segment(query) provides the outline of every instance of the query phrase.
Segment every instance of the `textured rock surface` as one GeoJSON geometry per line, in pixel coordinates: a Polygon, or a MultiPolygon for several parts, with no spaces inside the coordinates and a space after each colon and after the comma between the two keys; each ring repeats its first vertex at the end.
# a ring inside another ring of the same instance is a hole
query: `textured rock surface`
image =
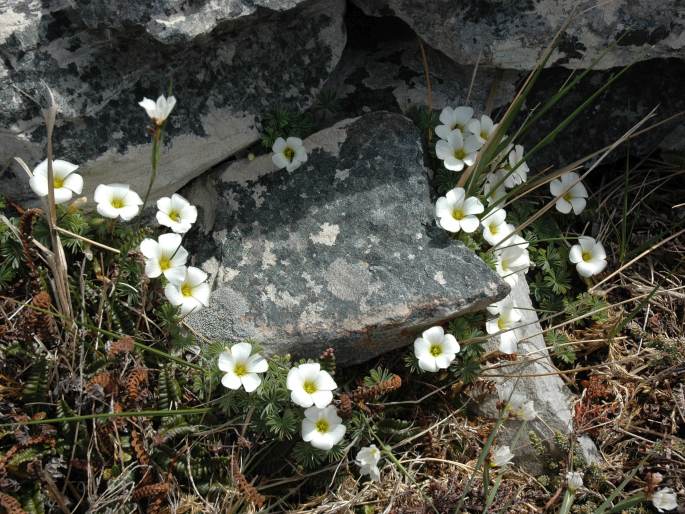
{"type": "Polygon", "coordinates": [[[432,212],[418,131],[408,119],[391,113],[372,113],[356,120],[349,120],[314,135],[304,142],[310,153],[309,162],[292,173],[274,171],[268,155],[249,162],[237,162],[215,177],[204,177],[185,191],[202,208],[204,229],[210,231],[214,244],[197,236],[193,250],[202,268],[211,273],[213,288],[210,307],[188,317],[190,325],[204,335],[219,340],[258,339],[268,351],[313,356],[332,345],[341,364],[357,363],[411,342],[420,329],[470,310],[482,308],[509,289],[474,254],[432,229],[432,212]]]}
{"type": "MultiPolygon", "coordinates": [[[[522,309],[522,326],[514,330],[518,340],[518,354],[521,362],[516,363],[505,361],[501,362],[502,367],[483,373],[483,378],[489,378],[496,382],[497,394],[478,403],[479,414],[494,418],[498,416],[497,401],[507,401],[513,393],[533,402],[539,418],[531,423],[532,427],[549,446],[553,447],[555,431],[568,435],[573,431],[572,413],[571,408],[574,397],[559,376],[554,374],[557,370],[550,360],[538,318],[531,301],[528,285],[525,281],[519,281],[510,293],[515,305],[522,309]]],[[[525,433],[512,449],[518,458],[517,462],[535,473],[542,468],[537,454],[529,444],[525,433]]],[[[597,461],[601,458],[593,442],[586,436],[582,436],[577,440],[587,461],[597,461]]],[[[505,422],[498,444],[505,444],[512,439],[522,422],[512,420],[505,422]]],[[[489,349],[494,350],[500,346],[496,335],[488,345],[489,349]]]]}
{"type": "MultiPolygon", "coordinates": [[[[417,37],[406,24],[394,18],[376,18],[366,16],[352,5],[347,12],[348,44],[335,71],[324,87],[323,92],[334,96],[341,109],[349,116],[358,116],[370,110],[383,109],[407,113],[414,107],[423,107],[427,104],[428,93],[422,56],[417,37]]],[[[443,54],[427,45],[423,45],[430,71],[431,89],[431,102],[434,109],[441,109],[447,105],[460,105],[468,102],[478,113],[483,112],[496,80],[496,86],[490,102],[492,108],[500,107],[509,103],[516,92],[515,83],[523,73],[509,70],[501,72],[493,69],[483,68],[478,70],[477,79],[471,88],[474,66],[457,64],[443,54]]]]}
{"type": "Polygon", "coordinates": [[[552,58],[551,64],[573,68],[587,68],[597,55],[620,38],[620,42],[612,49],[598,66],[604,69],[654,58],[679,57],[685,44],[685,8],[681,0],[663,0],[656,9],[653,0],[620,0],[613,2],[603,2],[568,0],[523,0],[512,2],[497,0],[435,0],[428,2],[421,0],[353,0],[367,13],[379,16],[397,16],[411,26],[427,43],[461,64],[474,64],[480,60],[481,64],[510,69],[533,69],[539,57],[573,9],[578,6],[581,14],[572,24],[552,58]]]}
{"type": "Polygon", "coordinates": [[[296,0],[227,3],[166,1],[143,2],[88,0],[48,3],[29,0],[0,0],[0,129],[0,164],[2,191],[21,201],[31,197],[24,174],[17,167],[5,168],[14,155],[32,164],[44,159],[45,133],[39,108],[31,98],[42,96],[41,80],[53,89],[61,110],[55,135],[56,155],[81,165],[88,195],[99,182],[129,182],[139,191],[144,190],[150,168],[150,146],[145,112],[136,104],[143,96],[154,97],[167,90],[170,81],[179,102],[167,126],[167,139],[154,195],[167,194],[259,138],[258,120],[278,104],[294,110],[307,108],[340,57],[346,40],[343,22],[344,0],[317,0],[295,7],[296,0]]]}

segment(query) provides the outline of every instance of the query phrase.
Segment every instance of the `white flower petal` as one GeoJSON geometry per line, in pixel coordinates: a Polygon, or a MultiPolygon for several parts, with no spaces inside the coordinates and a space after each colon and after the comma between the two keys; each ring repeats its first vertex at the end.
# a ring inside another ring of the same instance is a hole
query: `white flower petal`
{"type": "Polygon", "coordinates": [[[261,383],[261,378],[255,373],[247,373],[241,377],[241,381],[244,387],[245,391],[249,393],[254,391],[258,388],[261,383]]]}

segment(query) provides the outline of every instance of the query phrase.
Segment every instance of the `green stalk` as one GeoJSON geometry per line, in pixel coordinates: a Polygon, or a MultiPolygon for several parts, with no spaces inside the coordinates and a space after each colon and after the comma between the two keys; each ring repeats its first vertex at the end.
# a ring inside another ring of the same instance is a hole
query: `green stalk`
{"type": "Polygon", "coordinates": [[[458,504],[454,511],[457,512],[461,512],[466,496],[470,490],[476,475],[481,466],[483,466],[486,460],[497,433],[504,421],[504,416],[500,415],[479,456],[473,473],[469,478],[460,497],[458,504]]]}
{"type": "Polygon", "coordinates": [[[125,417],[150,417],[171,416],[193,414],[202,414],[210,412],[211,408],[207,407],[205,408],[193,408],[173,410],[158,410],[138,411],[118,412],[102,413],[55,418],[43,419],[0,424],[0,427],[37,425],[43,424],[76,422],[97,419],[103,419],[125,417]]]}
{"type": "Polygon", "coordinates": [[[646,495],[642,491],[627,499],[622,501],[617,504],[610,510],[608,514],[625,512],[625,510],[635,506],[639,505],[647,500],[646,495]]]}
{"type": "MultiPolygon", "coordinates": [[[[618,72],[610,77],[603,85],[587,98],[569,115],[522,157],[522,159],[511,168],[499,181],[494,184],[493,189],[496,190],[502,185],[509,176],[515,172],[518,167],[529,159],[533,155],[546,146],[552,143],[560,133],[601,94],[607,89],[631,67],[631,65],[627,65],[618,72]]],[[[511,194],[515,194],[524,185],[522,184],[488,206],[483,214],[484,217],[491,211],[508,198],[511,194]]]]}
{"type": "Polygon", "coordinates": [[[574,494],[568,489],[567,489],[561,506],[558,514],[568,514],[574,501],[574,494]]]}
{"type": "Polygon", "coordinates": [[[144,198],[141,213],[145,209],[154,183],[156,178],[161,150],[161,141],[163,133],[163,125],[155,126],[155,131],[153,137],[153,144],[151,160],[151,164],[152,168],[149,183],[144,198]]]}

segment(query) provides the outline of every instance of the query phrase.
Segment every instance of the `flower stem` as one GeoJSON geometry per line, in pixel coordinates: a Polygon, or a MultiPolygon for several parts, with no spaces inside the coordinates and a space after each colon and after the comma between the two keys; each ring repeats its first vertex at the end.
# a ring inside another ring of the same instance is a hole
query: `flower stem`
{"type": "Polygon", "coordinates": [[[153,143],[151,161],[151,166],[152,168],[149,183],[144,198],[141,213],[145,209],[154,183],[156,178],[161,150],[161,142],[163,131],[163,125],[155,126],[155,130],[153,136],[153,143]]]}
{"type": "Polygon", "coordinates": [[[558,514],[567,514],[569,513],[574,500],[574,495],[571,491],[567,489],[558,514]]]}

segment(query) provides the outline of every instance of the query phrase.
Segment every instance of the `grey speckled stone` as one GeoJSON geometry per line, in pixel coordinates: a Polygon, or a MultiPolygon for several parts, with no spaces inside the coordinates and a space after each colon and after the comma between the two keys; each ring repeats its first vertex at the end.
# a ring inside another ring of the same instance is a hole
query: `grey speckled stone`
{"type": "Polygon", "coordinates": [[[353,0],[367,13],[380,16],[397,16],[413,28],[427,43],[461,64],[474,64],[480,60],[480,64],[512,69],[532,69],[558,30],[576,6],[581,12],[590,7],[571,24],[552,57],[550,64],[572,68],[587,68],[598,55],[620,39],[618,43],[595,68],[610,68],[655,58],[680,57],[685,43],[685,9],[681,0],[662,0],[657,4],[652,0],[621,0],[599,3],[593,0],[524,0],[512,1],[490,0],[353,0]]]}
{"type": "MultiPolygon", "coordinates": [[[[496,384],[497,394],[477,403],[480,415],[497,418],[498,414],[497,403],[501,401],[507,401],[513,393],[533,402],[539,418],[532,422],[532,427],[550,448],[554,448],[554,435],[556,431],[569,436],[573,430],[572,411],[573,395],[559,376],[554,374],[557,370],[550,360],[538,318],[531,301],[529,287],[525,281],[520,280],[510,293],[515,305],[522,309],[522,326],[514,330],[518,340],[518,353],[520,362],[514,363],[507,361],[502,362],[503,366],[483,373],[483,379],[493,374],[491,378],[496,384]],[[527,377],[524,375],[541,375],[527,377]]],[[[530,445],[525,433],[511,450],[517,455],[517,462],[534,474],[543,470],[538,455],[530,445]]],[[[581,436],[577,440],[587,462],[598,462],[601,458],[592,440],[586,436],[581,436]]],[[[520,425],[521,421],[506,421],[497,444],[509,444],[520,425]]],[[[488,345],[488,349],[495,350],[500,346],[496,335],[488,345]]]]}
{"type": "Polygon", "coordinates": [[[255,337],[270,352],[315,356],[329,346],[334,347],[340,364],[354,364],[410,343],[421,329],[471,310],[480,309],[508,292],[508,287],[470,251],[446,237],[445,232],[435,229],[418,130],[407,118],[397,114],[377,113],[342,122],[305,140],[310,160],[292,173],[274,171],[268,154],[251,162],[238,162],[192,184],[184,193],[201,206],[203,228],[212,235],[213,242],[201,236],[188,243],[200,266],[211,274],[213,289],[210,307],[189,316],[191,327],[212,339],[231,341],[255,337]]]}
{"type": "Polygon", "coordinates": [[[147,185],[150,169],[151,140],[145,129],[150,121],[138,103],[144,96],[155,98],[172,84],[178,103],[168,123],[160,170],[152,196],[160,196],[176,190],[193,178],[258,140],[260,119],[277,105],[298,111],[308,108],[340,57],[346,40],[343,22],[345,0],[316,0],[302,3],[292,0],[228,2],[154,0],[150,2],[86,0],[43,2],[35,0],[0,0],[0,190],[20,201],[33,200],[24,172],[10,162],[17,155],[33,166],[45,157],[45,131],[39,107],[31,97],[40,99],[44,92],[42,80],[53,89],[61,111],[55,133],[56,156],[80,164],[85,181],[84,194],[91,195],[98,182],[126,182],[142,193],[147,185]]]}

